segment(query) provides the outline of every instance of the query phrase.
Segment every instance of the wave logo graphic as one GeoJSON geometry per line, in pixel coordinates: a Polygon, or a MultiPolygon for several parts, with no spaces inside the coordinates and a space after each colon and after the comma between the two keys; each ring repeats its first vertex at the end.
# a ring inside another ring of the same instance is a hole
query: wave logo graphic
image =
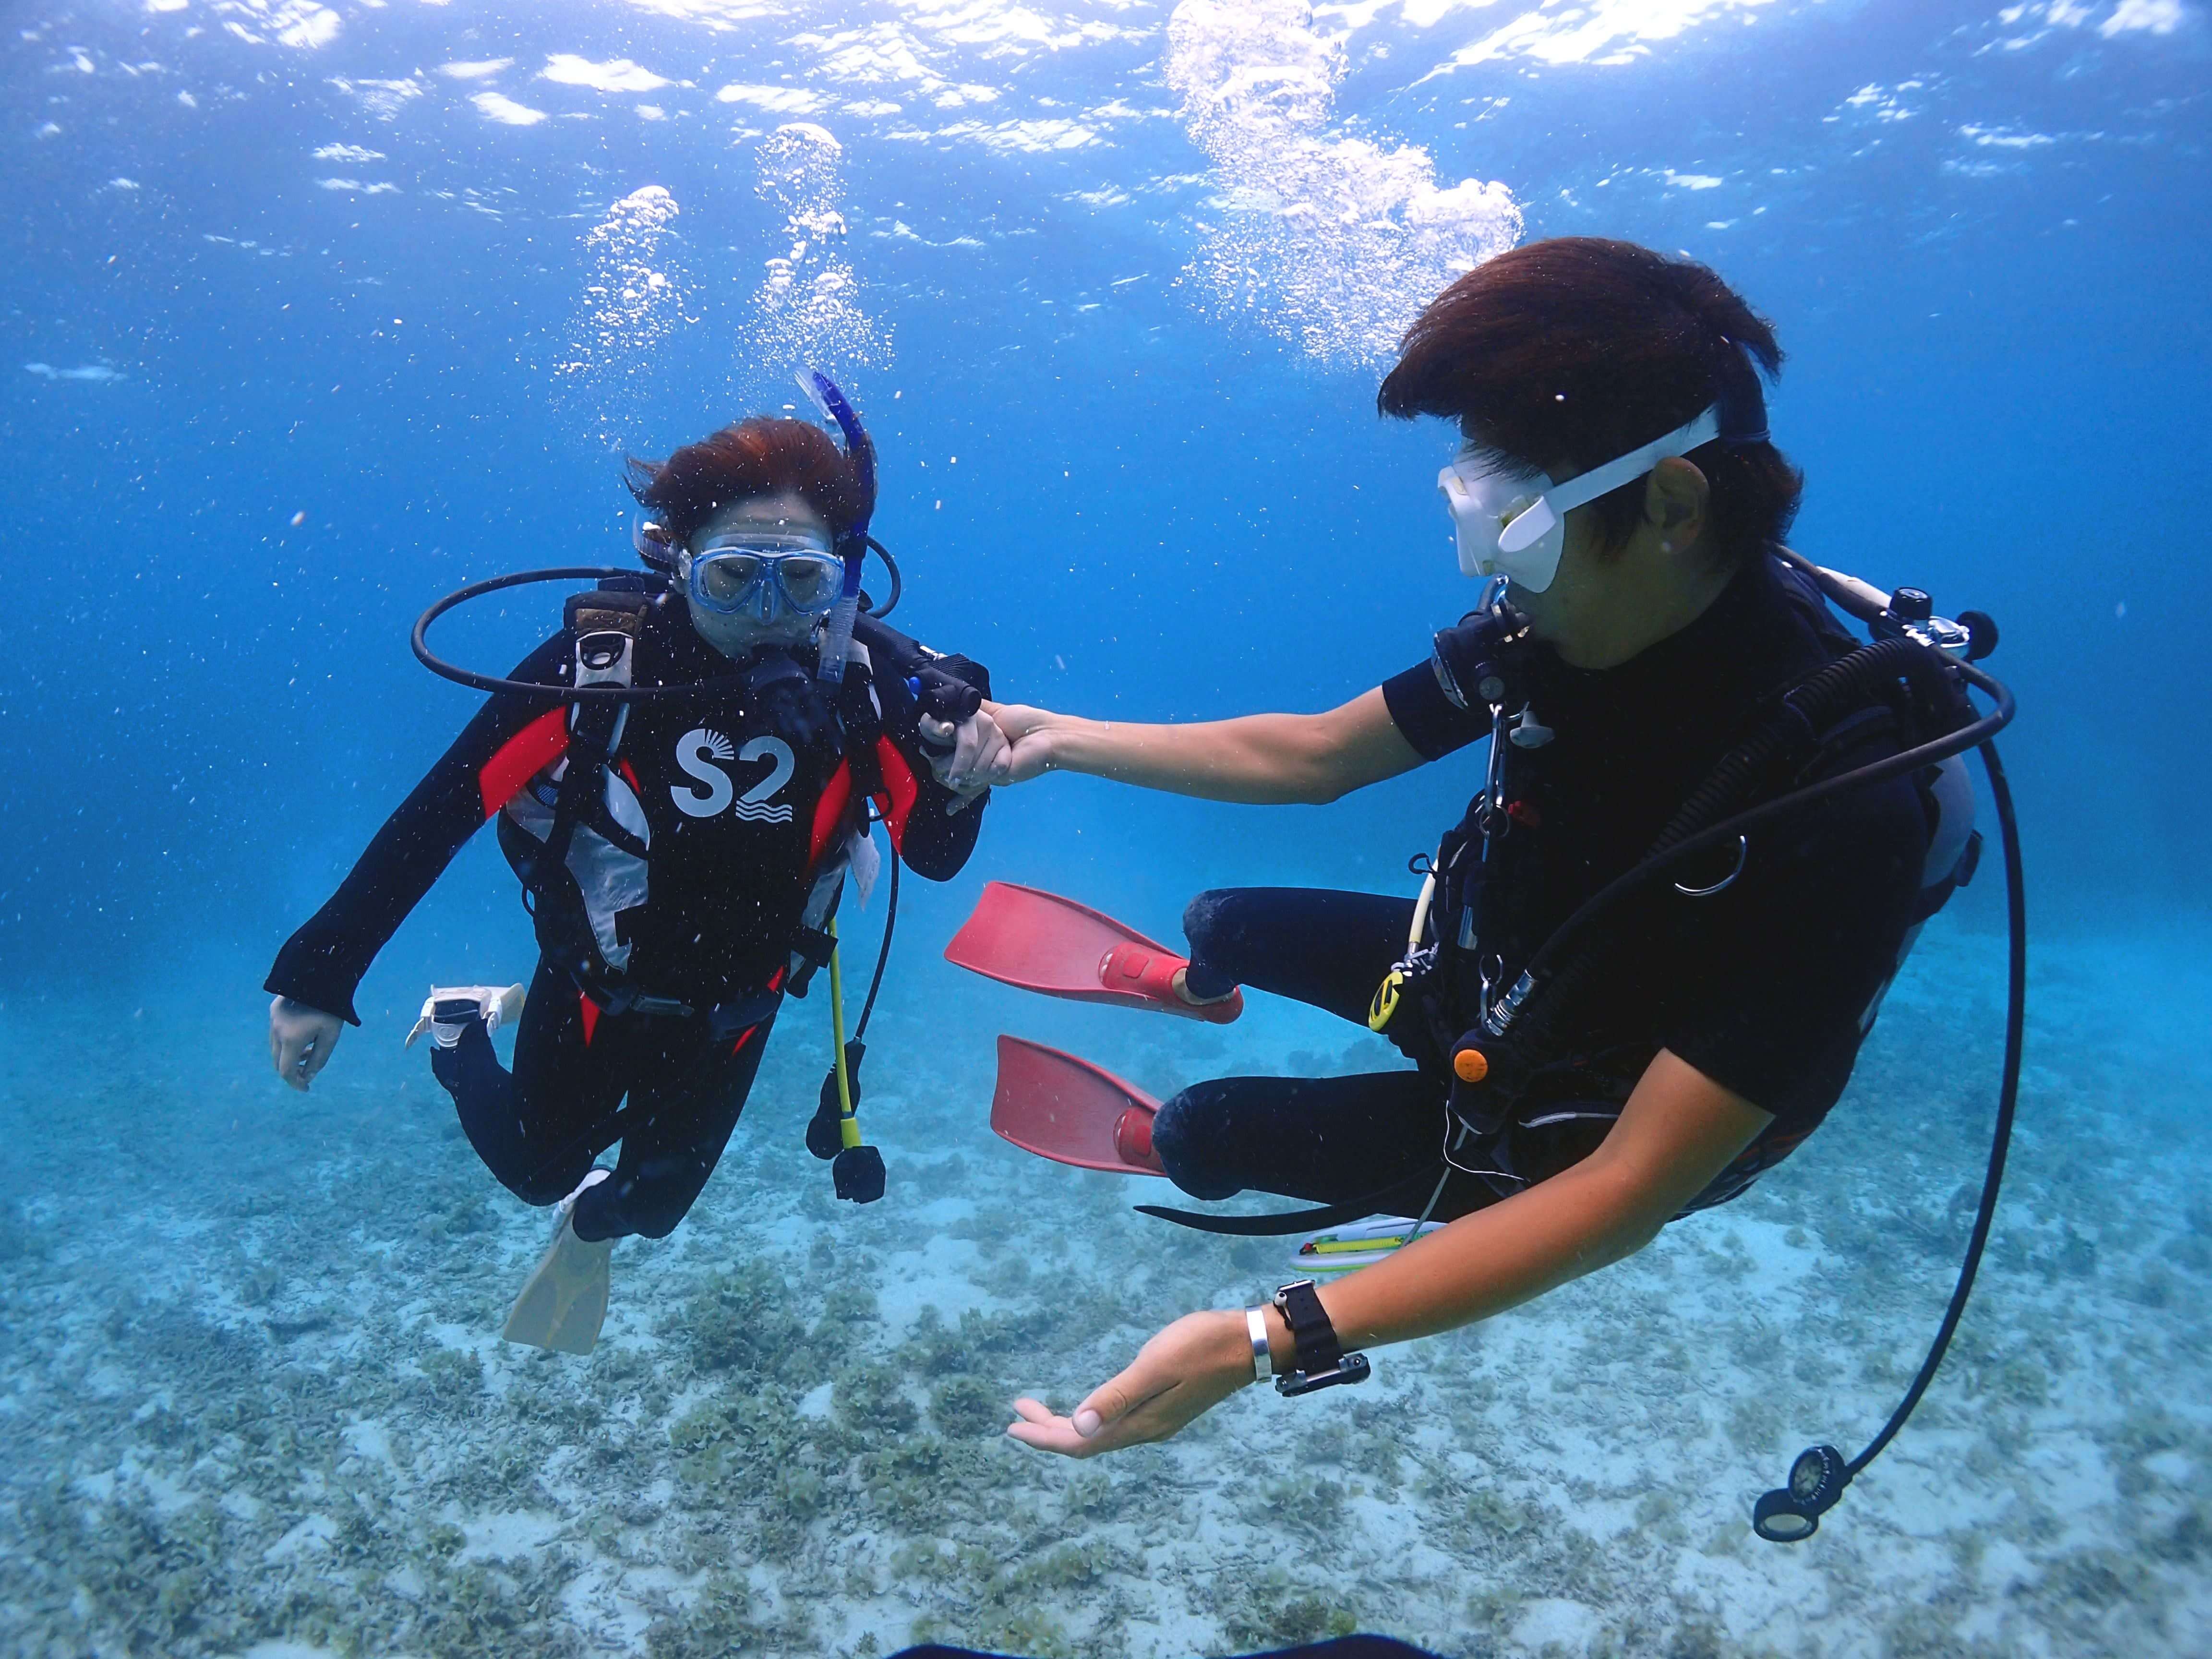
{"type": "Polygon", "coordinates": [[[670,786],[670,798],[686,816],[705,818],[732,810],[742,821],[788,824],[793,817],[790,804],[775,800],[796,770],[793,752],[784,740],[772,736],[755,737],[739,748],[720,732],[703,727],[691,729],[676,742],[675,764],[699,787],[670,786]],[[738,796],[723,763],[765,759],[771,761],[769,772],[738,796]]]}

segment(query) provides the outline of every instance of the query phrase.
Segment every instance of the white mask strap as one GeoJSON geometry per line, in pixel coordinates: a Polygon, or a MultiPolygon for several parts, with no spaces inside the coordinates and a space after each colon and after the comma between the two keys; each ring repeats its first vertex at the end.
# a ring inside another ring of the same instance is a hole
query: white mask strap
{"type": "Polygon", "coordinates": [[[1647,474],[1662,459],[1678,457],[1719,438],[1718,410],[1717,406],[1709,408],[1686,425],[1639,448],[1552,488],[1504,526],[1497,541],[1500,551],[1511,555],[1524,550],[1545,536],[1570,511],[1647,474]]]}

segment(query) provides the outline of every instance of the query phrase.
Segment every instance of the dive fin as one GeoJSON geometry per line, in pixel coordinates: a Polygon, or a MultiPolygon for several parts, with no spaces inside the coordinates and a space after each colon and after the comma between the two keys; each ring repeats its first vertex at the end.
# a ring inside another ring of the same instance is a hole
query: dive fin
{"type": "Polygon", "coordinates": [[[587,1356],[594,1346],[609,1305],[611,1239],[589,1242],[578,1238],[572,1223],[576,1200],[589,1188],[610,1178],[611,1171],[595,1166],[559,1205],[559,1218],[552,1243],[514,1304],[501,1334],[503,1340],[560,1352],[587,1356]]]}
{"type": "Polygon", "coordinates": [[[1241,990],[1213,1001],[1194,1004],[1176,992],[1174,975],[1188,965],[1188,959],[1087,906],[1043,890],[994,880],[987,884],[973,913],[945,949],[947,961],[1017,988],[1066,999],[1146,1008],[1214,1024],[1228,1024],[1243,1010],[1241,990]]]}
{"type": "Polygon", "coordinates": [[[552,1244],[514,1305],[502,1332],[503,1340],[576,1356],[592,1352],[608,1309],[611,1241],[586,1242],[578,1238],[566,1217],[552,1244]]]}
{"type": "Polygon", "coordinates": [[[1139,1090],[1087,1061],[1040,1044],[1002,1034],[998,1039],[999,1067],[990,1125],[1000,1137],[1038,1156],[1079,1167],[1116,1173],[1164,1176],[1166,1172],[1152,1146],[1151,1129],[1159,1103],[1139,1090]]]}

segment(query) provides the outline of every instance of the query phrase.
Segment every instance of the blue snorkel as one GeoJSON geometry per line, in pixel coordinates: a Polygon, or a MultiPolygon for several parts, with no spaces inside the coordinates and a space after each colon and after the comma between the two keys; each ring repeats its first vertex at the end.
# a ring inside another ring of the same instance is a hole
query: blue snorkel
{"type": "Polygon", "coordinates": [[[818,370],[801,370],[796,377],[801,390],[837,425],[868,511],[838,538],[836,550],[843,561],[844,576],[841,596],[829,616],[821,646],[819,677],[833,685],[842,682],[860,603],[863,562],[868,545],[868,525],[875,495],[875,457],[872,444],[852,408],[836,385],[818,370]]]}

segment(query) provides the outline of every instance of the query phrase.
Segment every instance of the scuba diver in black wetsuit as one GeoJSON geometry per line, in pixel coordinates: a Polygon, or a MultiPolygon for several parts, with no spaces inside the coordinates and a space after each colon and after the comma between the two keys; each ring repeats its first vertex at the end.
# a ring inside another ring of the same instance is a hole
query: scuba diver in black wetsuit
{"type": "MultiPolygon", "coordinates": [[[[1010,1433],[1073,1456],[1164,1437],[1271,1367],[1286,1394],[1364,1377],[1364,1347],[1446,1330],[1495,1314],[1638,1250],[1673,1217],[1733,1197],[1811,1133],[1842,1092],[1881,996],[1920,926],[1972,871],[1972,795],[1958,751],[1981,742],[2006,823],[2008,885],[2018,898],[2016,844],[1988,734],[2009,718],[2009,697],[1966,661],[1994,646],[1994,625],[1945,623],[1912,589],[1886,599],[1782,549],[1802,480],[1769,440],[1760,380],[1781,362],[1771,329],[1711,270],[1621,242],[1562,238],[1508,252],[1455,282],[1415,322],[1377,399],[1383,413],[1455,420],[1466,446],[1440,477],[1466,574],[1486,581],[1480,608],[1437,638],[1431,659],[1330,713],[1149,726],[988,703],[1011,744],[1006,781],[1066,769],[1222,801],[1326,803],[1488,737],[1487,776],[1465,817],[1416,867],[1420,899],[1280,889],[1203,893],[1188,908],[1188,959],[1067,900],[994,883],[946,955],[1026,988],[1225,1022],[1241,1011],[1240,985],[1296,998],[1382,1033],[1413,1068],[1346,1079],[1231,1078],[1194,1085],[1163,1104],[1073,1057],[1004,1036],[993,1126],[1030,1151],[1089,1167],[1166,1176],[1201,1200],[1260,1189],[1322,1206],[1277,1218],[1149,1212],[1224,1233],[1305,1231],[1384,1214],[1394,1244],[1322,1291],[1301,1280],[1266,1305],[1177,1320],[1067,1417],[1024,1399],[1010,1433]],[[1878,643],[1860,647],[1823,596],[1872,618],[1878,643]],[[2000,712],[1976,720],[1964,683],[1999,696],[2000,712]]],[[[1764,1536],[1802,1537],[1859,1466],[1820,1447],[1753,1517],[1764,1536]]],[[[1950,1318],[1887,1443],[1940,1358],[1987,1227],[2018,1069],[2016,1002],[1990,1182],[1950,1318]]]]}
{"type": "MultiPolygon", "coordinates": [[[[654,464],[632,463],[632,490],[659,521],[640,534],[650,569],[569,599],[563,629],[524,660],[379,832],[333,897],[284,945],[270,975],[271,1054],[284,1080],[304,1091],[328,1059],[369,963],[460,848],[489,817],[524,886],[542,953],[532,986],[436,988],[409,1039],[430,1032],[433,1068],[483,1163],[520,1198],[563,1210],[553,1247],[509,1319],[507,1337],[570,1352],[589,1352],[605,1310],[608,1249],[617,1237],[668,1235],[702,1190],[740,1114],[779,1007],[834,951],[835,913],[848,873],[866,890],[878,862],[868,825],[883,822],[897,860],[939,881],[957,873],[975,847],[990,773],[1005,745],[990,718],[973,712],[988,678],[967,659],[935,657],[859,610],[857,573],[875,496],[872,447],[831,386],[847,448],[808,422],[756,416],[654,464]],[[936,719],[922,692],[924,672],[939,686],[968,684],[965,719],[936,719]],[[520,1016],[512,1075],[495,1059],[489,1032],[520,1016]],[[619,1139],[622,1153],[610,1170],[593,1161],[619,1139]],[[624,690],[595,702],[569,687],[624,690]]],[[[809,1146],[839,1159],[840,1194],[866,1201],[882,1192],[881,1163],[849,1128],[855,1083],[841,1060],[809,1146]]]]}

